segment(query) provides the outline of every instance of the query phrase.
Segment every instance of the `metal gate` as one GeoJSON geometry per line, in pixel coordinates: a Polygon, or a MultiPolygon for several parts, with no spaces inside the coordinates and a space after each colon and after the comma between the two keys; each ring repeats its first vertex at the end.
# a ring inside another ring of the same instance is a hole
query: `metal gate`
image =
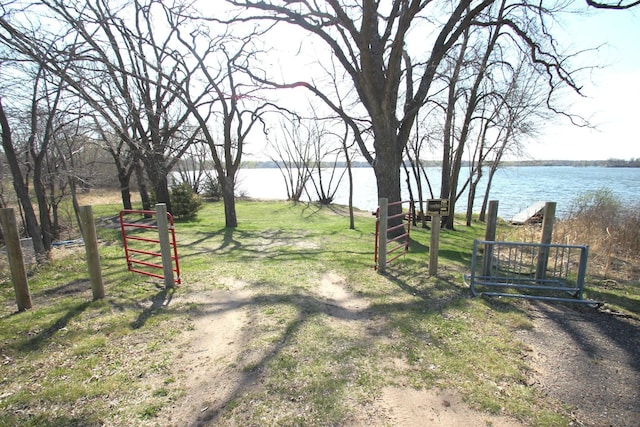
{"type": "Polygon", "coordinates": [[[413,201],[403,201],[386,203],[386,199],[381,199],[381,203],[375,214],[376,216],[375,241],[374,269],[380,272],[384,272],[387,264],[406,254],[409,248],[411,224],[414,213],[413,201]],[[409,203],[409,211],[390,216],[388,216],[388,206],[404,205],[402,204],[409,203]],[[388,227],[388,221],[398,218],[403,218],[397,226],[388,227]],[[389,238],[390,233],[396,237],[389,238]],[[390,259],[387,257],[393,255],[390,259]],[[393,244],[391,248],[388,247],[393,244]]]}
{"type": "Polygon", "coordinates": [[[501,296],[593,304],[599,304],[598,302],[583,299],[588,253],[588,246],[573,245],[503,242],[475,240],[473,249],[471,274],[464,277],[468,281],[473,295],[501,296]]]}
{"type": "MultiPolygon", "coordinates": [[[[165,274],[160,274],[164,268],[162,261],[161,231],[156,220],[156,211],[148,210],[122,210],[119,215],[127,265],[129,271],[165,280],[165,274]]],[[[171,255],[172,270],[174,274],[174,284],[181,284],[179,263],[175,233],[174,220],[171,214],[167,213],[168,230],[171,255]]]]}

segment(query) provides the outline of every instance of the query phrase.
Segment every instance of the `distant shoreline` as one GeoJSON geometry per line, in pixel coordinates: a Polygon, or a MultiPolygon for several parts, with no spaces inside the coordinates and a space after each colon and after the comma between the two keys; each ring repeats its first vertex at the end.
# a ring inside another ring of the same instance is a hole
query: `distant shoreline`
{"type": "MultiPolygon", "coordinates": [[[[640,168],[640,158],[627,160],[618,159],[598,160],[524,160],[502,161],[499,167],[544,167],[548,166],[591,167],[632,168],[640,168]]],[[[278,168],[276,162],[270,160],[266,161],[247,161],[242,164],[242,168],[278,168]]],[[[424,167],[441,167],[442,161],[425,160],[421,162],[424,167]]],[[[351,164],[353,168],[371,167],[366,161],[358,161],[351,164]]],[[[346,162],[339,162],[337,163],[328,163],[322,166],[327,168],[336,167],[346,167],[346,162]]],[[[469,162],[463,162],[464,167],[469,166],[469,162]]],[[[489,167],[492,163],[486,163],[484,167],[489,167]]]]}

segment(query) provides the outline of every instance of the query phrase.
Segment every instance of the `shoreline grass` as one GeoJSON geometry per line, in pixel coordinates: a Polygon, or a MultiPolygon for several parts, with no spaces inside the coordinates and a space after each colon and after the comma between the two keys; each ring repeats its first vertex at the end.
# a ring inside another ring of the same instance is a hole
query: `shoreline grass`
{"type": "MultiPolygon", "coordinates": [[[[34,309],[16,314],[10,280],[0,284],[0,370],[0,425],[163,425],[162,412],[183,397],[177,345],[203,308],[189,300],[190,295],[207,290],[228,288],[228,279],[242,281],[252,296],[247,308],[253,326],[246,333],[246,349],[238,363],[245,378],[258,378],[259,385],[237,391],[216,417],[219,425],[337,425],[349,420],[351,407],[369,405],[385,386],[452,389],[460,392],[469,406],[490,413],[508,415],[530,425],[569,425],[570,414],[526,384],[529,372],[516,331],[532,327],[521,301],[473,299],[461,279],[469,266],[473,240],[485,234],[482,223],[441,232],[439,277],[427,277],[429,231],[413,228],[410,252],[381,275],[373,271],[374,218],[370,215],[356,216],[356,230],[348,230],[348,217],[332,208],[308,203],[261,201],[238,201],[238,228],[225,229],[223,204],[207,203],[195,220],[175,224],[184,286],[167,291],[152,279],[127,272],[118,228],[105,227],[106,221],[97,221],[106,298],[92,303],[83,252],[73,252],[29,273],[34,309]],[[339,275],[352,293],[368,301],[368,307],[357,314],[338,311],[317,295],[318,280],[328,271],[339,275]]],[[[618,307],[638,298],[638,289],[613,289],[618,307]]],[[[112,218],[120,211],[118,205],[94,205],[95,218],[112,218]]]]}

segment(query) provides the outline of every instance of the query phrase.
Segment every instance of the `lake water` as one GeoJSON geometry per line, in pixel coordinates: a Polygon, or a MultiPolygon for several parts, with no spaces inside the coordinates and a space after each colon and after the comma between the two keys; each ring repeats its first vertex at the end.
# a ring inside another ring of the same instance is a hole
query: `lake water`
{"type": "MultiPolygon", "coordinates": [[[[550,167],[529,166],[525,167],[505,167],[499,170],[494,178],[489,200],[499,200],[499,216],[507,220],[536,201],[551,201],[557,203],[557,215],[561,217],[566,213],[577,196],[589,191],[607,188],[626,205],[640,206],[640,168],[620,168],[556,166],[550,167]]],[[[254,169],[241,169],[238,178],[237,193],[254,198],[269,199],[287,199],[286,189],[283,177],[277,168],[258,168],[254,169]]],[[[360,209],[374,211],[378,203],[375,177],[372,168],[353,168],[354,182],[354,206],[360,209]]],[[[348,178],[345,174],[333,203],[348,205],[348,178]]],[[[435,193],[435,199],[439,197],[440,181],[440,168],[428,168],[427,173],[435,193]]],[[[486,176],[479,186],[478,195],[475,202],[474,212],[479,212],[486,183],[486,176]]],[[[460,197],[456,207],[457,214],[466,212],[467,194],[460,197]]],[[[309,185],[311,200],[316,198],[312,185],[309,185]]],[[[403,199],[408,199],[408,191],[403,187],[403,199]]],[[[406,175],[402,172],[402,182],[406,182],[406,175]]],[[[427,193],[423,196],[426,200],[432,196],[427,193]]],[[[413,185],[414,195],[417,199],[416,189],[413,185]]],[[[310,200],[307,195],[303,200],[310,200]]],[[[466,177],[461,177],[462,182],[466,177]]]]}

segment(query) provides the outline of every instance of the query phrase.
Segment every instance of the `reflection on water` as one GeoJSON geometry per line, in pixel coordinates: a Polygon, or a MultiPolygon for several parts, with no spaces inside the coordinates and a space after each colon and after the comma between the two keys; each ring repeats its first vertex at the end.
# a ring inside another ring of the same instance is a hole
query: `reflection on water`
{"type": "MultiPolygon", "coordinates": [[[[625,205],[638,205],[640,201],[640,168],[568,167],[506,167],[499,170],[494,178],[489,200],[499,200],[499,217],[510,218],[536,201],[552,201],[557,203],[557,215],[561,216],[569,210],[572,202],[578,196],[588,191],[593,191],[603,188],[609,188],[625,205]]],[[[238,178],[237,193],[248,197],[266,199],[287,199],[285,182],[278,168],[241,169],[238,178]]],[[[374,211],[377,206],[377,192],[374,174],[372,168],[354,168],[354,206],[360,209],[374,211]]],[[[333,203],[348,205],[348,178],[345,173],[333,203]]],[[[427,172],[435,198],[439,198],[440,180],[440,168],[429,168],[427,172]]],[[[483,176],[474,205],[474,213],[480,210],[487,178],[483,176]]],[[[466,212],[467,192],[459,196],[456,209],[458,213],[466,212]]],[[[409,199],[406,183],[406,177],[403,170],[401,180],[404,185],[402,198],[409,199]]],[[[304,200],[317,198],[311,185],[309,185],[310,194],[305,196],[304,200]]],[[[432,198],[427,189],[424,198],[432,198]]],[[[414,184],[413,191],[415,198],[417,190],[414,184]]],[[[467,179],[463,172],[461,181],[467,179]]]]}

